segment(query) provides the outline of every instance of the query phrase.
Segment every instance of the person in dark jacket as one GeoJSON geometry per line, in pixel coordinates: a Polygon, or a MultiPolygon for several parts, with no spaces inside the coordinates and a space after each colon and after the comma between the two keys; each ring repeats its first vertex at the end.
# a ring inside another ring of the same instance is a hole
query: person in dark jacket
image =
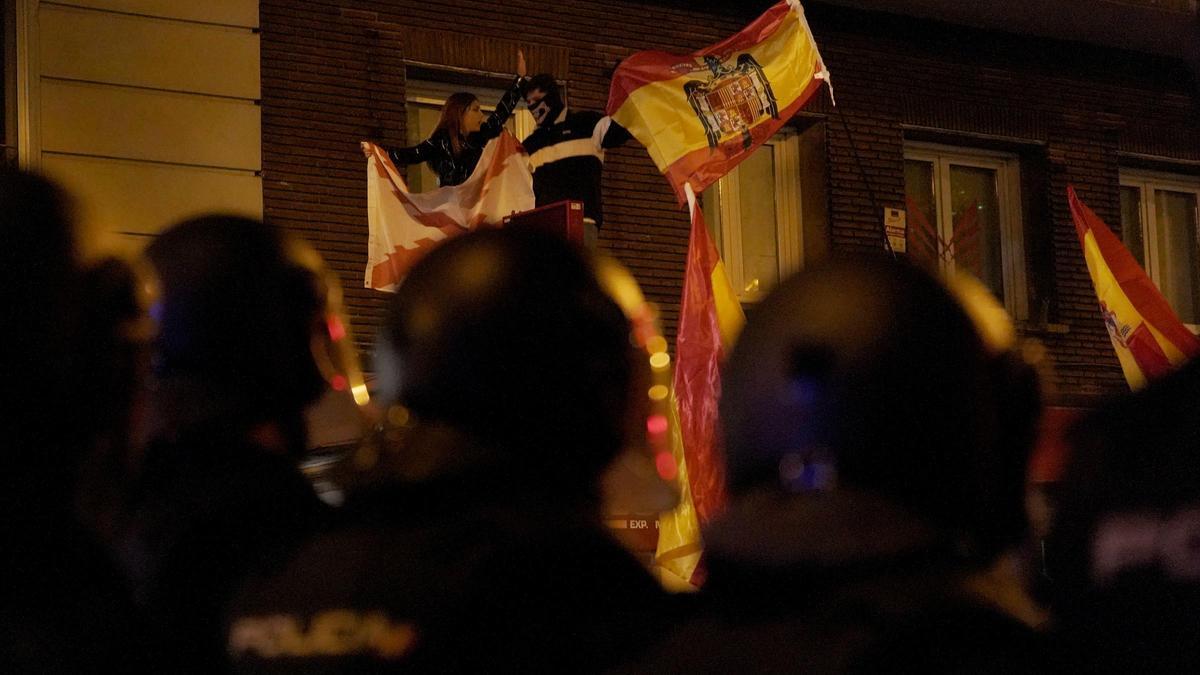
{"type": "Polygon", "coordinates": [[[324,523],[328,512],[297,465],[306,448],[304,408],[327,389],[326,376],[314,356],[314,345],[320,344],[329,319],[324,287],[300,245],[259,221],[230,216],[207,216],[183,222],[160,235],[145,252],[160,280],[162,297],[151,309],[159,327],[153,350],[153,392],[150,441],[132,491],[124,552],[141,601],[149,613],[177,672],[221,672],[228,666],[224,646],[224,617],[232,593],[251,570],[281,560],[324,523]]]}
{"type": "Polygon", "coordinates": [[[582,201],[585,218],[585,246],[594,249],[603,218],[601,179],[605,150],[621,146],[633,137],[628,131],[609,117],[593,111],[570,111],[561,88],[552,75],[543,73],[530,78],[522,85],[522,95],[538,126],[522,143],[530,156],[536,202],[538,207],[565,200],[582,201]]]}
{"type": "Polygon", "coordinates": [[[238,597],[230,623],[229,648],[242,672],[287,673],[402,672],[596,672],[632,656],[668,627],[670,605],[657,583],[603,528],[599,512],[601,474],[625,442],[631,426],[631,396],[635,361],[629,321],[600,287],[586,258],[567,241],[542,232],[492,230],[467,234],[441,245],[415,266],[395,297],[381,335],[378,363],[381,396],[390,400],[388,432],[347,459],[347,495],[337,526],[305,547],[281,573],[256,579],[238,597]]]}
{"type": "Polygon", "coordinates": [[[725,431],[729,508],[704,529],[706,576],[698,611],[633,672],[719,673],[1030,672],[1046,667],[1046,646],[1026,622],[1028,602],[1018,581],[993,568],[1002,552],[1023,538],[1023,468],[1032,441],[1038,401],[1034,374],[1010,352],[986,347],[967,313],[943,286],[916,268],[886,260],[842,260],[803,272],[779,285],[750,316],[725,368],[720,412],[725,431]]]}
{"type": "MultiPolygon", "coordinates": [[[[412,147],[383,147],[392,162],[399,166],[427,163],[437,175],[439,188],[462,184],[474,171],[487,142],[499,136],[520,100],[521,87],[525,80],[526,66],[523,52],[518,50],[517,75],[497,104],[494,111],[485,117],[477,97],[469,92],[458,92],[450,95],[444,103],[439,120],[430,137],[412,147]]],[[[362,148],[365,156],[370,157],[368,146],[364,141],[362,148]]]]}
{"type": "Polygon", "coordinates": [[[1200,462],[1200,359],[1195,359],[1133,394],[1113,398],[1081,418],[1068,432],[1069,457],[1054,505],[1055,511],[1046,549],[1050,597],[1056,637],[1080,673],[1180,673],[1200,671],[1200,462]]]}
{"type": "Polygon", "coordinates": [[[106,307],[84,307],[84,299],[94,299],[76,250],[76,238],[66,194],[46,179],[13,169],[0,169],[0,237],[6,243],[0,255],[0,295],[10,321],[0,336],[0,370],[4,375],[4,412],[0,416],[4,470],[0,478],[0,667],[0,673],[161,672],[146,638],[146,626],[132,599],[132,591],[100,537],[78,511],[81,474],[86,474],[93,447],[128,421],[119,417],[116,404],[97,410],[97,398],[131,391],[136,385],[133,370],[113,366],[117,350],[94,332],[116,327],[123,317],[106,307]],[[112,372],[111,379],[96,375],[112,372]]]}

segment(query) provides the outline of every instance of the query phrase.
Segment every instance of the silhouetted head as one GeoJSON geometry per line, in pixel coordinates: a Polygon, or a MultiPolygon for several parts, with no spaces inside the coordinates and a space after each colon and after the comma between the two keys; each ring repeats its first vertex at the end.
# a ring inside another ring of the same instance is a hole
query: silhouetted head
{"type": "Polygon", "coordinates": [[[628,319],[599,285],[591,265],[580,250],[559,237],[537,232],[479,231],[442,244],[416,265],[398,290],[383,330],[379,361],[382,396],[409,409],[421,423],[449,427],[492,451],[490,461],[501,463],[532,484],[561,486],[564,491],[589,491],[625,441],[628,425],[629,393],[633,356],[628,319]]]}
{"type": "Polygon", "coordinates": [[[324,329],[324,300],[318,277],[295,258],[282,234],[258,221],[232,216],[207,216],[183,222],[160,235],[145,251],[159,278],[161,297],[151,311],[159,326],[153,367],[160,382],[185,381],[198,386],[212,402],[251,421],[296,414],[322,392],[326,384],[314,359],[313,341],[324,329]]]}
{"type": "Polygon", "coordinates": [[[67,199],[55,185],[40,177],[13,169],[0,169],[0,238],[4,242],[0,256],[0,287],[8,323],[0,335],[0,357],[3,361],[5,411],[0,429],[6,448],[7,480],[0,482],[0,492],[32,513],[47,503],[65,504],[83,435],[71,419],[83,399],[75,371],[79,361],[76,346],[79,330],[79,285],[81,273],[67,199]],[[37,492],[38,504],[29,501],[28,492],[37,492]]]}
{"type": "Polygon", "coordinates": [[[725,432],[731,494],[765,490],[789,495],[849,488],[881,496],[936,527],[964,555],[986,561],[1023,531],[1023,472],[1037,411],[1037,389],[1014,385],[998,355],[985,346],[965,310],[940,282],[911,266],[884,260],[843,260],[805,271],[783,282],[754,311],[730,357],[723,381],[721,417],[725,432]],[[1029,431],[1006,440],[1000,436],[1003,425],[1012,423],[1029,431]],[[1031,405],[1008,406],[1008,397],[1033,396],[1031,405]]]}
{"type": "Polygon", "coordinates": [[[1060,487],[1052,527],[1046,543],[1046,563],[1053,609],[1065,640],[1088,670],[1108,672],[1194,672],[1200,665],[1200,653],[1196,617],[1200,609],[1200,413],[1200,358],[1134,392],[1111,400],[1079,419],[1068,432],[1069,456],[1060,487]]]}

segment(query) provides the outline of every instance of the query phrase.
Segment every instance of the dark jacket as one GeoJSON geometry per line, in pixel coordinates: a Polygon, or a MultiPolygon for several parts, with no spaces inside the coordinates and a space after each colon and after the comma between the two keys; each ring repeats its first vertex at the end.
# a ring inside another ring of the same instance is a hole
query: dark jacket
{"type": "Polygon", "coordinates": [[[1055,504],[1055,520],[1045,544],[1049,596],[1056,619],[1056,637],[1084,673],[1169,673],[1200,672],[1200,558],[1196,553],[1200,521],[1200,359],[1195,359],[1143,389],[1109,400],[1077,421],[1068,434],[1070,455],[1055,504]]]}
{"type": "Polygon", "coordinates": [[[285,561],[293,549],[323,526],[329,513],[291,457],[277,454],[255,443],[242,426],[214,421],[171,440],[151,444],[136,494],[129,553],[138,594],[167,653],[172,654],[178,672],[220,672],[228,664],[224,651],[224,620],[231,596],[251,570],[285,561]]]}
{"type": "Polygon", "coordinates": [[[592,111],[575,112],[568,110],[554,124],[537,128],[522,143],[529,154],[537,207],[565,200],[574,200],[583,202],[585,216],[594,220],[599,227],[603,221],[601,181],[605,150],[622,145],[632,137],[627,130],[608,117],[592,111]]]}
{"type": "Polygon", "coordinates": [[[691,619],[677,627],[652,655],[618,672],[657,673],[1014,673],[1051,671],[1046,648],[1038,634],[971,589],[970,576],[921,524],[882,503],[806,503],[795,497],[771,497],[736,506],[706,533],[707,582],[697,598],[698,606],[691,619]]]}
{"type": "Polygon", "coordinates": [[[162,664],[156,658],[144,619],[133,603],[131,590],[104,548],[68,513],[47,513],[43,505],[25,504],[34,513],[6,514],[0,527],[0,538],[4,543],[0,558],[0,673],[75,673],[105,671],[128,673],[162,673],[162,664]]]}
{"type": "Polygon", "coordinates": [[[479,475],[442,478],[418,484],[397,483],[351,494],[341,512],[341,525],[304,548],[281,574],[262,578],[240,594],[231,619],[229,647],[241,672],[283,673],[404,672],[597,672],[636,652],[667,629],[667,599],[653,578],[605,532],[599,522],[549,506],[543,496],[531,496],[513,476],[479,475]]]}
{"type": "Polygon", "coordinates": [[[515,110],[520,100],[520,84],[523,78],[517,77],[497,104],[495,109],[482,124],[480,130],[467,135],[462,141],[459,154],[455,155],[449,134],[444,128],[435,132],[429,138],[414,146],[400,148],[390,147],[384,148],[393,162],[398,165],[428,163],[438,176],[439,186],[443,187],[461,184],[472,174],[480,158],[483,149],[487,142],[499,136],[506,122],[515,110]]]}

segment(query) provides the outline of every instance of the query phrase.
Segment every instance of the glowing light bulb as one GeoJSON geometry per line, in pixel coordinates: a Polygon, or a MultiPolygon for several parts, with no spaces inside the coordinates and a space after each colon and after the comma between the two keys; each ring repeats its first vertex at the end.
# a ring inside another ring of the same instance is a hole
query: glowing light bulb
{"type": "Polygon", "coordinates": [[[667,350],[667,341],[661,336],[656,335],[648,340],[646,346],[647,350],[653,353],[664,352],[667,350]]]}
{"type": "Polygon", "coordinates": [[[347,387],[348,382],[345,376],[340,374],[332,376],[330,383],[331,387],[336,391],[345,391],[347,387]]]}
{"type": "Polygon", "coordinates": [[[387,410],[387,417],[390,424],[399,427],[404,426],[410,421],[410,413],[404,406],[394,405],[387,410]]]}
{"type": "Polygon", "coordinates": [[[658,384],[649,388],[648,393],[649,398],[654,401],[661,401],[668,397],[669,389],[666,385],[658,384]]]}
{"type": "Polygon", "coordinates": [[[667,367],[670,362],[670,358],[667,352],[663,351],[660,351],[652,354],[649,360],[651,366],[656,369],[662,369],[667,367]]]}
{"type": "Polygon", "coordinates": [[[668,423],[666,417],[661,414],[653,414],[647,418],[647,429],[650,434],[655,435],[660,435],[666,432],[668,427],[668,423]]]}

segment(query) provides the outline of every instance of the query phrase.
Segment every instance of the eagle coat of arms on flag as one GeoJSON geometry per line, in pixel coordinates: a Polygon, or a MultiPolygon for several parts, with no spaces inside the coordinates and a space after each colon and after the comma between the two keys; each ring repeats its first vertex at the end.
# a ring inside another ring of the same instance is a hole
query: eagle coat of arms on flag
{"type": "Polygon", "coordinates": [[[780,0],[740,32],[716,44],[686,55],[646,50],[626,57],[614,71],[606,112],[643,144],[658,169],[664,174],[682,204],[686,202],[685,183],[698,193],[721,178],[791,120],[829,77],[798,0],[780,0]]]}
{"type": "Polygon", "coordinates": [[[737,56],[735,65],[727,66],[715,56],[707,55],[702,58],[712,74],[707,81],[692,80],[685,83],[683,88],[688,100],[704,127],[709,147],[714,148],[724,139],[736,134],[741,134],[744,149],[754,145],[749,129],[765,117],[779,120],[779,106],[761,65],[751,54],[743,53],[737,56]]]}

